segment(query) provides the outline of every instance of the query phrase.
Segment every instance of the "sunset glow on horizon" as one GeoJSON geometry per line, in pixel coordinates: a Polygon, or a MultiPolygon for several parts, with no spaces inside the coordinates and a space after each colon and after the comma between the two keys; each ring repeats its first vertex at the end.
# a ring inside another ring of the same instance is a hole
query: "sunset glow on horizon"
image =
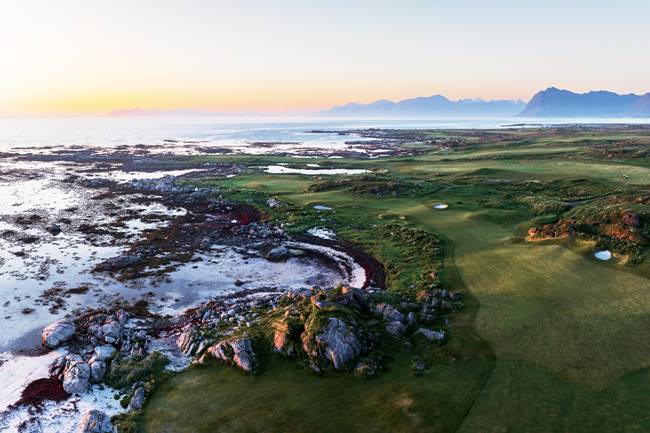
{"type": "Polygon", "coordinates": [[[238,112],[252,111],[286,113],[309,112],[339,104],[442,94],[451,98],[528,99],[537,91],[550,86],[582,91],[605,89],[625,93],[650,92],[650,56],[646,55],[650,40],[646,22],[650,9],[647,1],[604,2],[596,1],[572,4],[555,0],[533,5],[512,1],[484,2],[467,0],[455,2],[417,1],[393,2],[383,1],[333,2],[265,1],[236,2],[226,1],[54,1],[0,2],[0,41],[4,63],[0,71],[0,114],[104,114],[120,108],[167,109],[193,109],[238,112]]]}

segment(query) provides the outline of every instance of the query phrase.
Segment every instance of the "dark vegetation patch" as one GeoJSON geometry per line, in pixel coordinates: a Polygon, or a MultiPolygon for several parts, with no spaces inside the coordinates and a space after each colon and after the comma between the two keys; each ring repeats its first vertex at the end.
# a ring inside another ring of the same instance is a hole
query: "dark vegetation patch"
{"type": "Polygon", "coordinates": [[[11,406],[16,407],[24,405],[32,407],[40,407],[45,401],[63,401],[71,396],[63,389],[63,383],[56,377],[38,379],[32,382],[24,388],[21,394],[21,398],[14,404],[11,406]]]}
{"type": "MultiPolygon", "coordinates": [[[[157,352],[153,352],[144,357],[131,357],[119,356],[112,361],[106,374],[105,381],[108,385],[116,389],[130,389],[137,383],[142,383],[148,391],[153,388],[157,379],[159,379],[164,373],[164,368],[169,362],[168,358],[157,352]]],[[[128,403],[130,397],[124,400],[128,403]]]]}

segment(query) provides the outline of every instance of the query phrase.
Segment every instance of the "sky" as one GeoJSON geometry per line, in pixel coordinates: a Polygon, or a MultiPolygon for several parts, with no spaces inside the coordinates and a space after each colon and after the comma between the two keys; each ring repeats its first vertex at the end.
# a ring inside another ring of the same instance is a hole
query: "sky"
{"type": "Polygon", "coordinates": [[[389,1],[191,0],[0,0],[0,114],[103,114],[119,108],[218,110],[232,112],[249,111],[283,113],[310,111],[354,101],[361,102],[443,94],[451,98],[528,99],[536,92],[552,85],[580,92],[595,89],[640,93],[650,92],[650,0],[592,1],[405,0],[389,1]]]}

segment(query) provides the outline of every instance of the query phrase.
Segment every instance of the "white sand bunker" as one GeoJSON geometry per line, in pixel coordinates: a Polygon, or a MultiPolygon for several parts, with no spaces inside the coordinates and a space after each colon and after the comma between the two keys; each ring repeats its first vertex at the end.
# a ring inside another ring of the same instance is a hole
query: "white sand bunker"
{"type": "Polygon", "coordinates": [[[433,205],[433,208],[436,209],[441,210],[446,209],[450,206],[446,203],[437,203],[433,205]]]}
{"type": "Polygon", "coordinates": [[[332,210],[332,208],[328,206],[322,205],[315,205],[314,204],[313,209],[320,211],[327,211],[332,210]]]}
{"type": "Polygon", "coordinates": [[[600,260],[607,261],[611,259],[612,257],[612,253],[608,250],[602,250],[604,251],[599,251],[594,254],[595,257],[600,260]]]}

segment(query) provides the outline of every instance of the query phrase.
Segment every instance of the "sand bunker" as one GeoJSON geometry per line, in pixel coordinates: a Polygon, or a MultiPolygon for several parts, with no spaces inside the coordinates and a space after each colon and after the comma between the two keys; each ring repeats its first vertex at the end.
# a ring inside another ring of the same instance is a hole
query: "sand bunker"
{"type": "Polygon", "coordinates": [[[594,254],[595,257],[600,260],[607,261],[611,259],[612,257],[612,253],[608,250],[602,250],[604,251],[599,251],[594,254]]]}
{"type": "Polygon", "coordinates": [[[446,203],[437,203],[433,205],[433,208],[439,210],[447,209],[450,206],[446,203]]]}

